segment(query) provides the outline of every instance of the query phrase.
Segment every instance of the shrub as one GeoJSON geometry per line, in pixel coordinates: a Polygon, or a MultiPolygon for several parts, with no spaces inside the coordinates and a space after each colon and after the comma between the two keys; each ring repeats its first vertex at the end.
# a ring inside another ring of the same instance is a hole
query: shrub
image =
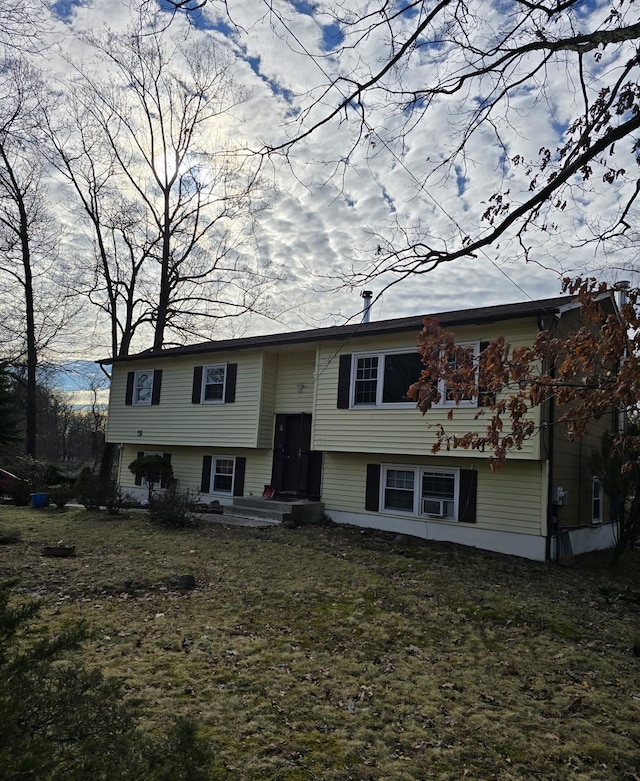
{"type": "Polygon", "coordinates": [[[30,492],[40,492],[45,490],[47,486],[47,476],[48,468],[46,464],[29,456],[21,456],[16,458],[12,465],[10,470],[19,478],[27,483],[30,492]]]}
{"type": "Polygon", "coordinates": [[[186,528],[198,526],[197,519],[195,515],[196,503],[196,497],[188,493],[168,493],[152,495],[149,507],[149,518],[152,523],[171,528],[186,528]]]}
{"type": "Polygon", "coordinates": [[[134,505],[128,494],[123,493],[120,487],[114,479],[104,483],[98,477],[94,476],[87,470],[82,470],[73,490],[79,502],[88,510],[97,510],[105,507],[110,516],[116,514],[124,507],[134,505]]]}
{"type": "Polygon", "coordinates": [[[118,682],[104,677],[98,669],[87,670],[71,657],[88,634],[82,626],[77,625],[54,638],[29,639],[28,625],[38,611],[37,603],[27,603],[12,607],[10,602],[12,583],[0,583],[0,766],[3,779],[15,779],[57,781],[132,781],[143,778],[153,781],[183,780],[206,781],[211,778],[212,753],[210,748],[198,735],[194,723],[178,720],[165,735],[155,736],[143,731],[137,722],[138,714],[133,705],[124,700],[122,687],[118,682]]]}
{"type": "Polygon", "coordinates": [[[76,497],[81,504],[88,510],[95,510],[103,506],[104,494],[104,489],[100,483],[95,477],[90,480],[84,482],[80,485],[76,484],[76,497]]]}
{"type": "Polygon", "coordinates": [[[132,498],[127,494],[123,492],[115,480],[111,480],[107,485],[105,492],[105,499],[104,503],[107,510],[110,515],[116,515],[124,507],[131,506],[133,502],[132,498]]]}
{"type": "Polygon", "coordinates": [[[62,510],[65,506],[74,496],[75,491],[73,487],[67,484],[51,485],[47,490],[47,492],[52,503],[55,504],[58,510],[62,510]]]}
{"type": "Polygon", "coordinates": [[[148,501],[151,503],[154,485],[158,484],[164,488],[173,477],[173,470],[169,457],[157,454],[148,454],[139,456],[130,463],[128,469],[135,475],[145,480],[148,490],[148,501]]]}
{"type": "Polygon", "coordinates": [[[632,549],[640,538],[640,429],[637,423],[630,423],[626,433],[615,438],[607,432],[603,435],[599,449],[593,451],[591,458],[591,466],[594,474],[598,476],[610,500],[616,537],[612,563],[616,564],[625,551],[632,549]]]}

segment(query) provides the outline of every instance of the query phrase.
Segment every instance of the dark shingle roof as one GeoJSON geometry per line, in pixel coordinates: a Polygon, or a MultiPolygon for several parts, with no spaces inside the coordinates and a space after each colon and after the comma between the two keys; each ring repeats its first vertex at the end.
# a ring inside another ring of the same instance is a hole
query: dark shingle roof
{"type": "Polygon", "coordinates": [[[106,364],[152,358],[164,358],[195,354],[302,344],[326,341],[413,331],[417,334],[422,329],[422,321],[425,316],[436,319],[445,327],[480,324],[555,313],[575,299],[571,295],[539,300],[423,315],[314,329],[206,342],[154,351],[150,350],[120,358],[101,359],[97,363],[106,364]]]}

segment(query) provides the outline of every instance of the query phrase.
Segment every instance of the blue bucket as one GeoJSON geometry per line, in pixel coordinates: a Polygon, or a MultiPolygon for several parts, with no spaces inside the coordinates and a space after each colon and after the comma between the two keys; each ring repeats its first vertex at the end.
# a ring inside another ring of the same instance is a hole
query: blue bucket
{"type": "Polygon", "coordinates": [[[49,498],[48,494],[44,493],[31,493],[31,504],[33,508],[38,509],[47,508],[49,505],[49,498]]]}

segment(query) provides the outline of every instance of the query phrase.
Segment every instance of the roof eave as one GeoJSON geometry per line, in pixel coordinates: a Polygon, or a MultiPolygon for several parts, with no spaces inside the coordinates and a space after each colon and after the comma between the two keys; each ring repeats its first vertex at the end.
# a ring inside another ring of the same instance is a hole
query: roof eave
{"type": "Polygon", "coordinates": [[[207,342],[183,347],[176,347],[158,351],[148,350],[128,356],[99,359],[96,363],[106,365],[150,359],[159,359],[222,352],[302,344],[411,331],[418,333],[425,318],[437,319],[443,326],[470,325],[482,325],[493,322],[534,317],[542,313],[559,315],[563,307],[574,305],[575,297],[564,296],[556,298],[515,304],[501,305],[470,310],[457,310],[412,317],[328,327],[318,329],[207,342]]]}

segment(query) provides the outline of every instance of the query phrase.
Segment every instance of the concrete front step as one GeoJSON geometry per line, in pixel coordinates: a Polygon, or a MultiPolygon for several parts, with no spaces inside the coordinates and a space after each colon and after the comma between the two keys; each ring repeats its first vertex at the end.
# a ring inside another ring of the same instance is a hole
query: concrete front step
{"type": "Polygon", "coordinates": [[[284,501],[259,497],[235,497],[232,506],[228,508],[227,512],[235,516],[249,518],[257,518],[265,520],[270,520],[274,523],[279,523],[291,521],[297,524],[320,522],[324,514],[324,505],[320,502],[314,502],[303,500],[284,501]]]}

